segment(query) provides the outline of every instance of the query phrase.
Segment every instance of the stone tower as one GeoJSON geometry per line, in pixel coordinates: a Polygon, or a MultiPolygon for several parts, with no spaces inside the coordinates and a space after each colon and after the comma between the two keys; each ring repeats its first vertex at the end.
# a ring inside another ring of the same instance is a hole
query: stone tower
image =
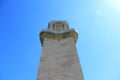
{"type": "Polygon", "coordinates": [[[76,29],[69,29],[69,27],[66,21],[51,21],[48,25],[48,29],[42,30],[40,34],[40,39],[42,46],[42,52],[40,60],[40,64],[37,77],[37,80],[84,80],[81,68],[80,63],[77,52],[76,47],[76,42],[78,37],[78,33],[74,30],[76,29]]]}

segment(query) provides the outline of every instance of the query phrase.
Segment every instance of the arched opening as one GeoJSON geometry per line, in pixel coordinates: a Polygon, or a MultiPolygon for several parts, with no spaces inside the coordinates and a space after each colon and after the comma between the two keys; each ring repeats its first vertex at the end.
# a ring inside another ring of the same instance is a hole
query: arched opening
{"type": "Polygon", "coordinates": [[[64,25],[61,23],[56,23],[54,24],[53,25],[53,30],[58,31],[64,30],[64,25]]]}

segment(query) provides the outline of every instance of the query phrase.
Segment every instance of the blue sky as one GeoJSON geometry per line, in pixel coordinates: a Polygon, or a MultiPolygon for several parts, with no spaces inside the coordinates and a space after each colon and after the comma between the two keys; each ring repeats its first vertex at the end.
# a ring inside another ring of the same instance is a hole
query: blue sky
{"type": "Polygon", "coordinates": [[[42,48],[39,39],[39,33],[42,29],[46,29],[47,27],[48,22],[52,20],[65,20],[69,22],[70,28],[74,28],[78,31],[79,35],[78,41],[76,45],[80,59],[81,65],[85,80],[120,80],[120,21],[120,0],[0,0],[0,80],[35,80],[37,74],[40,57],[42,48]]]}

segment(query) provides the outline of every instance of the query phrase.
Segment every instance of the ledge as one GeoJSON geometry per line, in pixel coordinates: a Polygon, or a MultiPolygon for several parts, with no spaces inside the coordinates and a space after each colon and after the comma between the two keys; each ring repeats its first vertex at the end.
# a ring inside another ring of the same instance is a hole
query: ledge
{"type": "Polygon", "coordinates": [[[60,32],[47,29],[43,30],[42,30],[39,35],[40,36],[40,40],[43,47],[43,42],[45,37],[46,38],[60,41],[61,40],[66,38],[73,37],[74,39],[75,44],[76,43],[78,38],[78,34],[76,30],[74,29],[64,30],[60,31],[60,32]]]}

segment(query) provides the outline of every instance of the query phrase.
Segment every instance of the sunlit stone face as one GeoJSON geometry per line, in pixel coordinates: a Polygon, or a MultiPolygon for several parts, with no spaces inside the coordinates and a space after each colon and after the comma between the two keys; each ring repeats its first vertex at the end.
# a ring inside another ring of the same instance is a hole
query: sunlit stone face
{"type": "Polygon", "coordinates": [[[77,54],[76,43],[78,35],[78,34],[74,29],[70,30],[68,25],[67,22],[63,21],[53,21],[48,24],[48,29],[43,30],[40,34],[40,38],[42,45],[42,53],[40,62],[40,66],[38,72],[37,80],[84,80],[80,64],[79,59],[77,54]]]}

